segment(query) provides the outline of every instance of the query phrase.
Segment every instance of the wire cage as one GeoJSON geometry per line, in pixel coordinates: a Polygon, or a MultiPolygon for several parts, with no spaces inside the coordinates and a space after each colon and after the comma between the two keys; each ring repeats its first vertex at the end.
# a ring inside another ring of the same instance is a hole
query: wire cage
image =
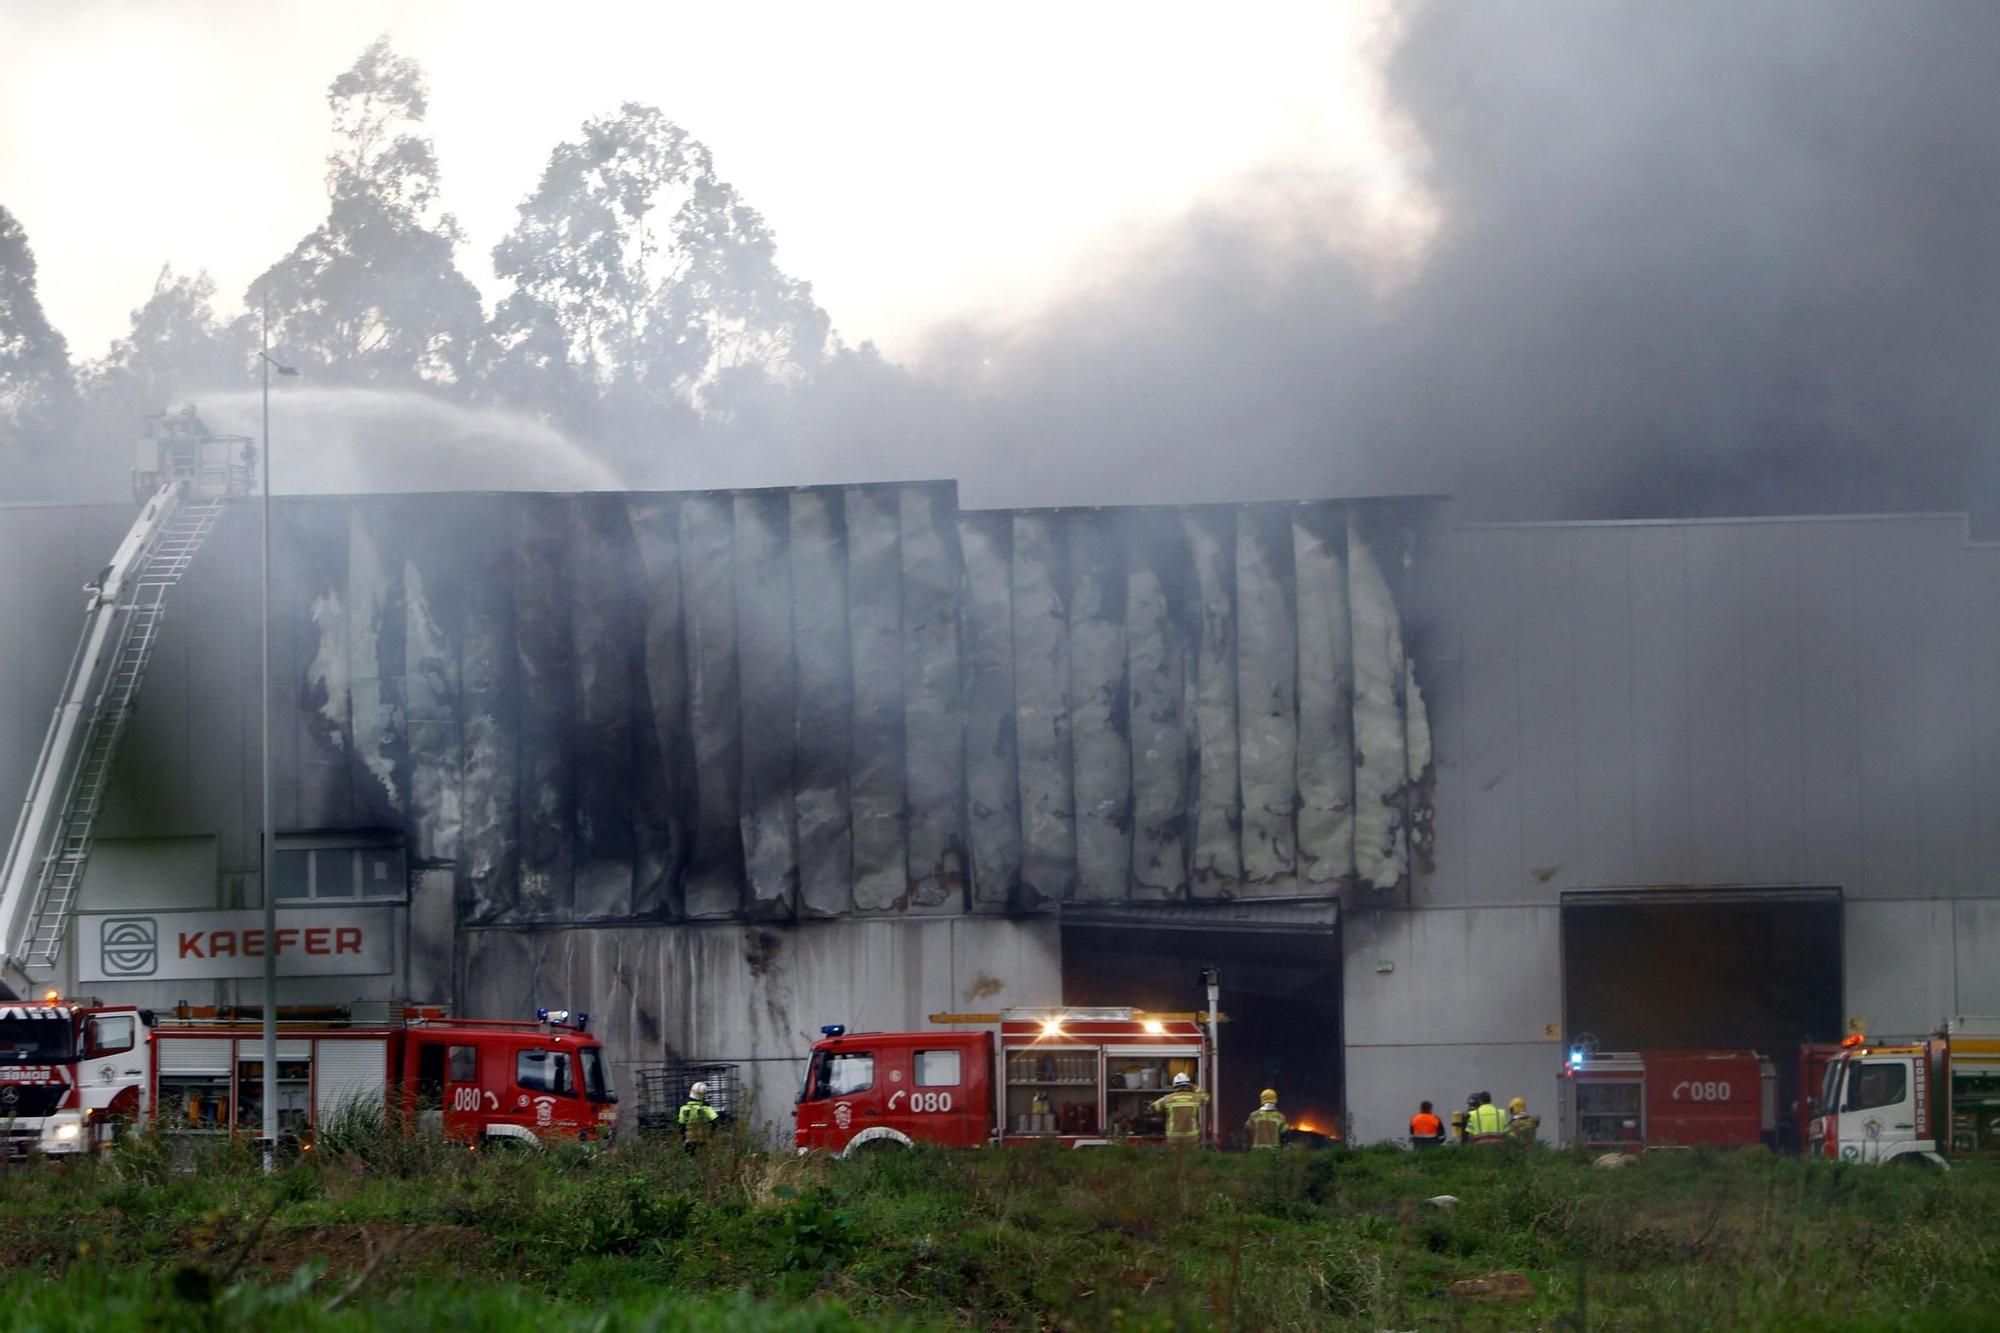
{"type": "Polygon", "coordinates": [[[698,1082],[707,1084],[707,1101],[724,1123],[734,1119],[740,1108],[740,1084],[739,1067],[732,1064],[674,1064],[639,1066],[634,1071],[637,1087],[637,1127],[640,1134],[678,1135],[678,1110],[688,1099],[690,1089],[698,1082]]]}

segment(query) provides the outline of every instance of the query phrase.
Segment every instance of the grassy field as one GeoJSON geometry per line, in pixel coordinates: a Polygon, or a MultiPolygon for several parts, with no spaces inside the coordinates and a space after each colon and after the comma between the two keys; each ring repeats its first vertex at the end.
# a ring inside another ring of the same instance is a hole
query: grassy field
{"type": "Polygon", "coordinates": [[[0,1170],[1,1329],[189,1329],[826,1330],[955,1327],[1172,1329],[1417,1328],[2000,1329],[2000,1169],[1848,1168],[1774,1159],[1762,1153],[1656,1155],[1616,1171],[1548,1150],[1167,1155],[1158,1151],[893,1152],[852,1162],[810,1161],[719,1144],[697,1157],[643,1143],[608,1153],[482,1153],[356,1134],[266,1179],[246,1152],[219,1148],[193,1162],[170,1142],[142,1139],[70,1168],[40,1162],[0,1170]],[[1482,1300],[1459,1283],[1493,1275],[1518,1298],[1482,1300]]]}

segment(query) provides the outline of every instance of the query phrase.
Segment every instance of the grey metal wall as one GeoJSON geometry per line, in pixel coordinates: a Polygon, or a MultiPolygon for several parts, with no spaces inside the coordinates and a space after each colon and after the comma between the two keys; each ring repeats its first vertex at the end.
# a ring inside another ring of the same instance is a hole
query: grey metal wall
{"type": "MultiPolygon", "coordinates": [[[[1423,506],[1382,502],[1147,510],[960,513],[950,483],[730,493],[335,497],[281,500],[273,580],[277,819],[283,830],[383,829],[405,839],[414,867],[451,871],[460,921],[476,925],[1044,911],[1066,901],[1402,891],[1428,829],[1429,729],[1404,631],[1423,506]]],[[[232,508],[174,596],[101,832],[112,837],[214,836],[224,876],[255,875],[258,693],[256,509],[232,508]]],[[[10,593],[48,653],[0,644],[0,675],[21,697],[9,717],[19,754],[51,701],[78,614],[38,590],[82,581],[119,535],[116,510],[95,511],[10,593]]],[[[65,524],[63,511],[0,510],[0,533],[19,547],[65,524]]]]}
{"type": "Polygon", "coordinates": [[[1430,570],[1441,607],[1427,637],[1439,836],[1432,866],[1418,870],[1410,913],[1351,912],[1346,920],[1345,1023],[1351,1110],[1364,1137],[1398,1134],[1420,1097],[1449,1107],[1474,1086],[1523,1093],[1549,1110],[1562,1016],[1559,901],[1564,890],[1728,885],[1831,885],[1845,898],[1844,988],[1847,1014],[1877,1032],[1924,1032],[1949,1013],[2000,1012],[2000,548],[1971,544],[1957,515],[1468,527],[1452,530],[1430,570]]]}
{"type": "Polygon", "coordinates": [[[2000,569],[2000,551],[1968,544],[1962,518],[1951,516],[1462,528],[1452,533],[1438,571],[1451,612],[1440,620],[1430,678],[1441,753],[1436,800],[1440,823],[1452,830],[1416,891],[1423,905],[1555,902],[1563,889],[1626,885],[1768,883],[1837,885],[1850,898],[1952,897],[2000,892],[2000,569]]]}

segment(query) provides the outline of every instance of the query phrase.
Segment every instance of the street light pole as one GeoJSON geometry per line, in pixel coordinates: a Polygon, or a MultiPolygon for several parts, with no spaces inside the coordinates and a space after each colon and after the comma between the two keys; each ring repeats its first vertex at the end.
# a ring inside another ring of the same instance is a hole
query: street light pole
{"type": "Polygon", "coordinates": [[[274,360],[269,352],[268,303],[263,308],[260,359],[262,375],[262,449],[261,490],[262,551],[261,572],[261,870],[263,926],[262,1083],[263,1105],[262,1160],[265,1173],[274,1170],[279,1124],[277,1089],[276,900],[277,895],[273,785],[271,583],[272,547],[271,498],[271,455],[269,425],[270,377],[274,367],[281,376],[297,376],[297,370],[274,360]]]}
{"type": "Polygon", "coordinates": [[[261,872],[263,920],[263,1150],[263,1168],[267,1174],[274,1169],[278,1133],[276,977],[276,871],[272,755],[271,514],[269,408],[270,372],[274,363],[269,353],[268,303],[262,315],[262,448],[261,495],[262,552],[261,571],[261,872]]]}

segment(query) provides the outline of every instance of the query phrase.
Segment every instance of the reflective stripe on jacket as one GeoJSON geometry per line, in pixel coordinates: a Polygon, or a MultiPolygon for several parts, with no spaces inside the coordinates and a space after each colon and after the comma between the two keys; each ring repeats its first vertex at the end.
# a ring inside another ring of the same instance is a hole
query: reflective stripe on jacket
{"type": "Polygon", "coordinates": [[[1170,1093],[1152,1103],[1152,1109],[1166,1114],[1166,1136],[1170,1139],[1196,1140],[1201,1136],[1200,1112],[1209,1100],[1207,1093],[1198,1088],[1170,1093]]]}
{"type": "Polygon", "coordinates": [[[701,1101],[690,1100],[680,1108],[677,1119],[685,1137],[691,1140],[705,1140],[710,1134],[712,1124],[718,1119],[718,1113],[714,1108],[701,1101]]]}
{"type": "Polygon", "coordinates": [[[1291,1127],[1282,1113],[1273,1108],[1260,1108],[1249,1116],[1246,1123],[1253,1149],[1275,1149],[1281,1146],[1283,1133],[1291,1127]]]}

